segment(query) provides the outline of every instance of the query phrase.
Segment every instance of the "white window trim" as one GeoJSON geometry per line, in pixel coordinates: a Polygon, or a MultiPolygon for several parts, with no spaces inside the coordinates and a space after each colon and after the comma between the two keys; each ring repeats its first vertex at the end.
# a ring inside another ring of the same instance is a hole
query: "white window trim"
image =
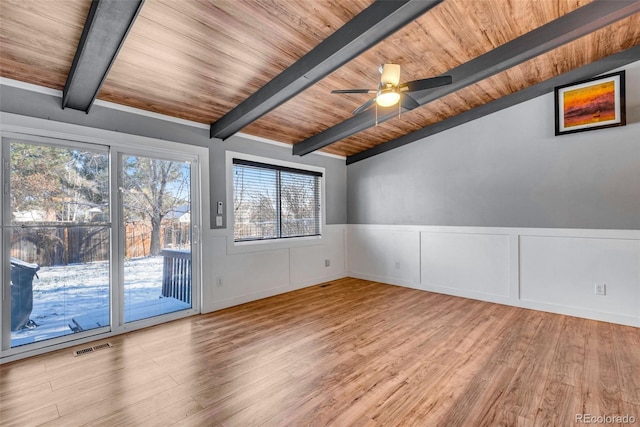
{"type": "Polygon", "coordinates": [[[316,166],[270,158],[232,151],[226,151],[225,161],[226,169],[226,207],[227,226],[226,230],[227,242],[227,254],[236,254],[292,248],[296,247],[322,245],[326,226],[326,211],[325,168],[316,166]],[[233,158],[292,168],[323,173],[320,180],[321,190],[321,207],[320,236],[310,236],[263,240],[256,240],[236,242],[234,234],[235,224],[233,197],[234,193],[233,182],[233,158]]]}

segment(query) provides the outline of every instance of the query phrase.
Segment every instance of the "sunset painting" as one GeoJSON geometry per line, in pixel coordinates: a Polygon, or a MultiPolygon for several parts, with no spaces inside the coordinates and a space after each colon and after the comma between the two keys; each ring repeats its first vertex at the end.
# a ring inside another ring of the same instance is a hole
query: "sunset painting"
{"type": "Polygon", "coordinates": [[[615,86],[613,81],[608,81],[578,89],[570,90],[563,93],[564,103],[564,128],[597,122],[606,121],[615,119],[615,86]]]}
{"type": "Polygon", "coordinates": [[[619,126],[625,124],[624,111],[624,72],[621,72],[585,81],[559,87],[555,90],[556,106],[556,134],[569,133],[603,127],[619,126]]]}

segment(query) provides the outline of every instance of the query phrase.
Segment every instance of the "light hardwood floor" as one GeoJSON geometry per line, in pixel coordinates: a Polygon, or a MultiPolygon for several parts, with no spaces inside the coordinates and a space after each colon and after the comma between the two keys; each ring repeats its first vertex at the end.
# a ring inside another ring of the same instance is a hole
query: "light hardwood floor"
{"type": "Polygon", "coordinates": [[[354,279],[343,279],[201,316],[197,316],[109,339],[115,347],[74,358],[71,349],[0,366],[1,426],[54,425],[58,426],[91,425],[107,426],[170,425],[193,426],[302,426],[309,425],[372,426],[414,425],[419,426],[574,425],[576,414],[607,415],[633,415],[640,426],[640,329],[516,308],[354,279]]]}

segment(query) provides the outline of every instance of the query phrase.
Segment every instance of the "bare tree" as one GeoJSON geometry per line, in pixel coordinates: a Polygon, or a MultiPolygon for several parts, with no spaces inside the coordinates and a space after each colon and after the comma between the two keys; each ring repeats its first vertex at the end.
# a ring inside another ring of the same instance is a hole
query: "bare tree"
{"type": "Polygon", "coordinates": [[[283,174],[281,189],[282,210],[281,214],[282,220],[282,235],[289,236],[313,234],[317,231],[312,229],[317,222],[315,221],[318,211],[317,198],[315,192],[316,187],[314,184],[315,177],[295,174],[283,174]]]}
{"type": "Polygon", "coordinates": [[[268,191],[266,193],[256,194],[253,196],[250,208],[250,221],[256,225],[256,230],[260,230],[260,237],[273,237],[278,236],[277,229],[277,203],[273,197],[272,198],[268,191]]]}
{"type": "Polygon", "coordinates": [[[130,156],[124,160],[124,173],[123,180],[125,192],[124,196],[125,212],[125,220],[132,221],[138,219],[148,221],[151,225],[151,234],[150,251],[151,255],[158,255],[161,250],[161,226],[163,218],[169,213],[176,210],[179,206],[188,203],[190,174],[182,170],[184,163],[130,156]]]}
{"type": "Polygon", "coordinates": [[[319,221],[319,190],[318,177],[292,172],[257,168],[253,170],[238,166],[234,171],[234,195],[235,239],[298,236],[316,234],[319,221]]]}

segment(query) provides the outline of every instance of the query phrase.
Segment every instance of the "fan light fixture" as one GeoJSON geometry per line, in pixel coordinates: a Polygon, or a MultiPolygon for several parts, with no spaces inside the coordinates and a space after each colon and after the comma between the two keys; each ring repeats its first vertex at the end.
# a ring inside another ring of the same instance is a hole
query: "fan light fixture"
{"type": "Polygon", "coordinates": [[[406,83],[400,84],[400,65],[387,63],[379,66],[380,80],[377,89],[352,89],[332,90],[331,93],[350,94],[375,94],[376,96],[371,98],[353,111],[354,115],[362,113],[375,105],[376,109],[376,126],[378,121],[377,119],[378,107],[390,107],[398,104],[398,115],[400,115],[403,108],[407,110],[412,110],[420,106],[418,102],[410,96],[413,92],[418,92],[453,83],[451,76],[443,76],[411,81],[406,83]]]}
{"type": "Polygon", "coordinates": [[[400,99],[400,93],[393,89],[392,90],[383,92],[379,94],[376,98],[377,104],[382,107],[389,107],[394,105],[398,103],[400,99]]]}

